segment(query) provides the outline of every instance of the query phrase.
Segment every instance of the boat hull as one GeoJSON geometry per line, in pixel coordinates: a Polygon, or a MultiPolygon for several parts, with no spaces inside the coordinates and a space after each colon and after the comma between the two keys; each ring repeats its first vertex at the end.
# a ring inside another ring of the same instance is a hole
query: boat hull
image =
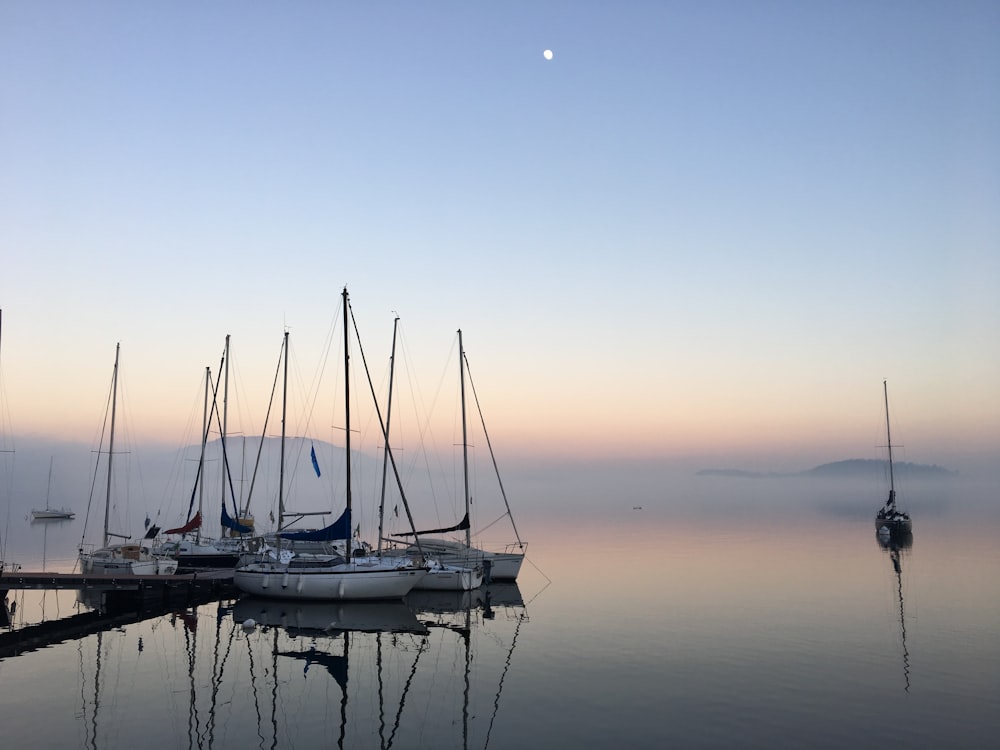
{"type": "Polygon", "coordinates": [[[484,578],[483,568],[479,567],[462,567],[446,565],[444,566],[432,567],[414,588],[420,590],[455,591],[468,591],[479,588],[483,584],[484,578]]]}
{"type": "Polygon", "coordinates": [[[32,516],[33,520],[67,520],[75,518],[75,513],[71,511],[55,510],[32,510],[32,516]]]}
{"type": "Polygon", "coordinates": [[[80,557],[81,571],[86,574],[127,576],[131,575],[138,576],[172,575],[177,572],[178,564],[175,559],[151,555],[145,550],[135,545],[119,545],[100,549],[90,552],[81,552],[80,557]]]}
{"type": "Polygon", "coordinates": [[[182,572],[210,569],[231,569],[237,565],[241,557],[241,553],[222,553],[218,554],[203,554],[177,555],[178,569],[182,572]]]}
{"type": "Polygon", "coordinates": [[[509,581],[516,580],[520,570],[524,558],[524,554],[514,553],[494,553],[485,558],[485,562],[489,563],[489,579],[495,581],[509,581]]]}
{"type": "Polygon", "coordinates": [[[910,518],[893,519],[877,518],[875,520],[875,528],[880,531],[884,528],[889,534],[908,533],[912,532],[912,522],[910,518]]]}
{"type": "Polygon", "coordinates": [[[401,599],[414,588],[427,573],[424,568],[404,567],[395,568],[351,562],[331,567],[301,567],[264,561],[237,568],[234,572],[233,584],[243,592],[262,597],[297,600],[354,600],[401,599]]]}
{"type": "Polygon", "coordinates": [[[524,552],[494,552],[472,547],[451,540],[439,539],[423,539],[419,546],[411,545],[404,553],[413,556],[422,554],[445,565],[467,568],[482,567],[484,575],[484,582],[496,581],[511,581],[516,580],[525,556],[524,552]]]}

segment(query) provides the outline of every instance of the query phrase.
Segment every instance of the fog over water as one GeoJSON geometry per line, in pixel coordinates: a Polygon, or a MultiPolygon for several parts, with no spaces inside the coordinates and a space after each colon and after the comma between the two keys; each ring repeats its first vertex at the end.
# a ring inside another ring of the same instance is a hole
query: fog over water
{"type": "MultiPolygon", "coordinates": [[[[551,521],[574,524],[639,512],[673,518],[709,518],[715,515],[759,520],[787,512],[790,506],[822,518],[867,519],[888,492],[888,476],[874,463],[866,474],[846,477],[770,476],[740,477],[701,474],[704,469],[737,469],[759,473],[804,472],[815,465],[797,465],[778,455],[771,461],[716,458],[588,462],[499,462],[504,488],[520,526],[551,521]]],[[[14,520],[47,503],[72,507],[81,523],[91,502],[89,532],[100,528],[103,518],[106,458],[85,446],[30,438],[18,440],[15,453],[3,453],[4,485],[10,506],[0,510],[14,520]]],[[[113,501],[116,525],[122,530],[140,536],[147,515],[164,528],[184,522],[192,499],[199,455],[197,444],[180,449],[153,445],[117,450],[113,501]]],[[[343,449],[322,442],[296,439],[286,445],[286,507],[339,513],[343,506],[343,449]],[[323,468],[323,479],[315,478],[308,456],[309,447],[316,446],[323,468]]],[[[1000,485],[996,467],[928,479],[912,479],[898,463],[895,478],[900,502],[918,517],[962,515],[992,510],[992,504],[976,509],[960,498],[976,498],[975,506],[996,495],[989,490],[1000,485]]],[[[407,497],[418,523],[451,523],[461,517],[461,465],[454,455],[430,460],[401,452],[397,461],[407,497]]],[[[353,464],[355,517],[374,533],[376,509],[382,480],[381,456],[358,454],[353,464]]],[[[503,514],[503,503],[488,456],[475,454],[470,464],[474,516],[483,527],[503,514]]],[[[250,509],[262,521],[276,509],[278,477],[278,440],[268,440],[261,457],[250,509]]],[[[249,491],[257,441],[229,440],[231,488],[243,505],[249,491]]],[[[204,473],[207,528],[215,521],[222,480],[218,440],[209,443],[204,473]]],[[[386,507],[401,516],[402,507],[391,470],[388,474],[386,507]]]]}

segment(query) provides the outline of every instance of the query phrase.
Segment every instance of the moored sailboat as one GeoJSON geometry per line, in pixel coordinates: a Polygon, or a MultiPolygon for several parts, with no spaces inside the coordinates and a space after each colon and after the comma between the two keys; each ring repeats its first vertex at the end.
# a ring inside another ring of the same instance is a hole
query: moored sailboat
{"type": "MultiPolygon", "coordinates": [[[[475,388],[467,372],[467,365],[461,329],[458,334],[462,435],[462,449],[465,516],[459,523],[450,527],[393,534],[397,537],[417,537],[423,554],[446,565],[464,568],[482,568],[484,580],[516,580],[525,556],[526,544],[520,539],[503,486],[482,413],[475,398],[492,463],[512,528],[517,542],[506,546],[504,550],[489,550],[473,545],[470,517],[471,501],[468,450],[469,446],[466,395],[466,380],[468,379],[475,397],[475,388]],[[424,538],[424,535],[452,533],[465,532],[458,538],[424,538]]],[[[419,548],[415,545],[407,549],[407,553],[416,554],[419,548]]]]}
{"type": "Polygon", "coordinates": [[[885,379],[883,383],[885,404],[888,457],[888,467],[890,486],[888,498],[885,503],[878,511],[875,518],[875,525],[879,532],[893,536],[912,533],[912,522],[909,514],[901,510],[897,506],[894,482],[892,446],[888,407],[887,386],[885,379]]]}
{"type": "Polygon", "coordinates": [[[58,508],[51,507],[50,501],[52,470],[53,459],[50,458],[50,463],[47,488],[46,501],[46,505],[44,509],[32,509],[32,520],[68,520],[75,518],[75,513],[66,507],[58,508]]]}
{"type": "MultiPolygon", "coordinates": [[[[82,573],[89,574],[133,575],[139,576],[154,575],[168,575],[176,573],[178,565],[176,560],[167,556],[154,554],[149,548],[138,543],[132,543],[128,535],[114,533],[109,530],[113,476],[115,425],[116,419],[120,345],[116,345],[116,351],[111,390],[110,427],[109,433],[104,521],[102,546],[98,548],[91,544],[80,543],[79,560],[82,573]],[[112,537],[122,538],[123,543],[113,544],[108,543],[112,537]]],[[[95,478],[99,467],[99,460],[95,468],[95,478]]]]}
{"type": "MultiPolygon", "coordinates": [[[[378,552],[389,556],[414,555],[425,560],[427,564],[427,573],[414,588],[418,590],[451,591],[468,591],[477,589],[483,584],[484,576],[483,565],[477,561],[460,564],[445,562],[433,556],[426,556],[422,546],[418,544],[406,550],[395,547],[383,549],[383,544],[386,540],[383,535],[387,470],[392,458],[389,442],[395,362],[396,343],[399,318],[394,319],[392,350],[390,360],[389,387],[385,423],[385,441],[382,471],[382,492],[379,507],[379,516],[380,520],[378,552]]],[[[466,513],[466,525],[469,519],[466,513]]]]}
{"type": "Polygon", "coordinates": [[[228,514],[226,506],[226,489],[228,484],[232,496],[232,488],[226,444],[230,338],[227,334],[220,370],[220,378],[224,367],[224,377],[223,410],[220,418],[217,398],[219,383],[212,384],[210,368],[206,367],[201,447],[196,477],[188,508],[188,520],[180,526],[163,531],[165,536],[179,535],[181,539],[168,541],[159,546],[159,550],[177,559],[181,572],[209,568],[234,568],[246,550],[245,537],[253,532],[252,526],[242,524],[228,514]],[[214,539],[203,534],[203,503],[207,440],[213,414],[218,419],[222,454],[221,529],[230,531],[231,536],[214,539]],[[195,496],[198,500],[195,513],[195,496]]]}
{"type": "Polygon", "coordinates": [[[345,445],[346,468],[345,485],[345,511],[339,520],[330,526],[316,531],[292,532],[285,531],[284,478],[288,364],[288,331],[285,332],[283,345],[284,377],[278,502],[278,521],[277,548],[249,558],[234,571],[234,583],[240,590],[253,595],[285,599],[320,600],[401,599],[426,575],[426,568],[417,566],[408,558],[356,557],[352,551],[351,516],[352,505],[350,420],[348,295],[345,287],[342,294],[344,337],[345,445]],[[346,554],[314,552],[297,552],[293,546],[296,541],[311,542],[344,539],[346,554]],[[281,545],[290,543],[292,548],[283,554],[281,545]]]}

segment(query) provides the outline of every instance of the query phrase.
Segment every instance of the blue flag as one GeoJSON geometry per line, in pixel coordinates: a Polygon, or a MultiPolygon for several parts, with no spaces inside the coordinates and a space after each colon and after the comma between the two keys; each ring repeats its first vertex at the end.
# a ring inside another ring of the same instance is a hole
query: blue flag
{"type": "Polygon", "coordinates": [[[313,467],[317,476],[317,477],[321,477],[321,473],[316,454],[314,446],[311,446],[311,459],[313,467]]]}

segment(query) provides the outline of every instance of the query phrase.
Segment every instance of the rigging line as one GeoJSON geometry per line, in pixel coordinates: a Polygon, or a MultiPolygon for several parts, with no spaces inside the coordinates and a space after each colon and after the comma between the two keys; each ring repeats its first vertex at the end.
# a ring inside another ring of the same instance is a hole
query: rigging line
{"type": "Polygon", "coordinates": [[[263,446],[267,436],[267,430],[276,392],[278,382],[281,370],[282,357],[284,353],[284,343],[280,351],[270,397],[259,444],[253,470],[251,474],[250,486],[247,493],[246,504],[244,508],[244,514],[248,511],[254,488],[262,456],[263,446]]]}
{"type": "MultiPolygon", "coordinates": [[[[137,436],[139,432],[133,426],[133,415],[131,409],[131,398],[128,394],[128,373],[126,368],[120,368],[119,376],[124,427],[123,441],[128,448],[134,444],[138,450],[138,444],[133,436],[137,436]]],[[[145,506],[148,495],[145,488],[142,463],[137,449],[136,457],[126,464],[126,473],[128,480],[126,484],[126,530],[128,529],[130,516],[129,511],[133,506],[132,499],[129,493],[132,485],[131,478],[134,464],[134,472],[138,479],[138,491],[139,497],[145,506]]],[[[130,449],[124,453],[133,453],[130,449]]]]}
{"type": "MultiPolygon", "coordinates": [[[[404,491],[403,485],[389,440],[384,421],[377,399],[361,341],[360,332],[353,314],[353,309],[346,298],[344,303],[348,306],[358,345],[358,349],[370,389],[372,394],[374,407],[385,443],[385,451],[390,460],[397,483],[399,492],[409,521],[412,532],[417,533],[411,510],[404,491]]],[[[415,544],[421,559],[424,555],[419,537],[415,536],[415,544]]]]}
{"type": "MultiPolygon", "coordinates": [[[[213,402],[211,410],[215,415],[220,435],[220,440],[222,451],[224,475],[228,482],[231,498],[233,502],[233,507],[237,517],[239,516],[239,509],[236,504],[236,499],[226,445],[226,435],[222,424],[221,415],[218,408],[217,395],[219,382],[218,379],[213,389],[213,402]]],[[[221,378],[221,373],[222,367],[220,366],[219,378],[221,378]]],[[[192,504],[195,495],[192,492],[192,504]]],[[[224,506],[224,496],[222,500],[224,506]]]]}
{"type": "MultiPolygon", "coordinates": [[[[422,461],[428,484],[428,489],[438,522],[442,517],[437,509],[439,492],[434,479],[431,462],[433,457],[436,469],[441,477],[446,476],[441,458],[442,453],[438,450],[431,426],[431,416],[436,409],[436,405],[443,390],[446,379],[452,369],[448,364],[441,373],[430,407],[425,403],[422,391],[414,384],[414,369],[406,338],[400,335],[407,381],[411,400],[414,422],[418,427],[416,449],[411,463],[407,468],[408,477],[415,474],[418,463],[422,461]]],[[[452,352],[456,346],[453,340],[452,352]]],[[[450,357],[445,362],[450,362],[450,357]]]]}
{"type": "Polygon", "coordinates": [[[318,401],[322,383],[325,376],[325,370],[329,360],[329,356],[332,349],[334,337],[336,333],[336,318],[330,325],[323,347],[320,352],[319,365],[313,376],[311,384],[306,388],[299,368],[293,368],[293,374],[299,386],[299,392],[305,395],[303,400],[308,406],[300,417],[303,422],[296,431],[303,435],[312,434],[314,421],[313,416],[318,401]]]}
{"type": "Polygon", "coordinates": [[[466,366],[466,371],[472,391],[489,450],[490,455],[507,511],[512,526],[519,545],[523,548],[523,543],[520,537],[515,523],[511,513],[509,503],[503,485],[489,436],[486,428],[485,421],[476,390],[467,357],[463,355],[466,366]]]}
{"type": "MultiPolygon", "coordinates": [[[[100,465],[101,447],[103,447],[104,439],[107,429],[110,416],[110,410],[115,381],[113,377],[112,383],[109,387],[105,410],[104,419],[100,431],[100,436],[96,453],[94,468],[92,475],[92,483],[87,504],[87,510],[85,515],[83,529],[81,534],[80,551],[82,550],[87,531],[92,503],[96,489],[96,483],[100,465]]],[[[74,573],[79,562],[78,557],[73,569],[74,573]]]]}
{"type": "Polygon", "coordinates": [[[550,585],[552,584],[552,580],[531,560],[527,558],[525,558],[535,569],[535,570],[545,578],[547,582],[546,586],[542,588],[539,592],[535,594],[529,602],[532,601],[543,591],[550,585]]]}

